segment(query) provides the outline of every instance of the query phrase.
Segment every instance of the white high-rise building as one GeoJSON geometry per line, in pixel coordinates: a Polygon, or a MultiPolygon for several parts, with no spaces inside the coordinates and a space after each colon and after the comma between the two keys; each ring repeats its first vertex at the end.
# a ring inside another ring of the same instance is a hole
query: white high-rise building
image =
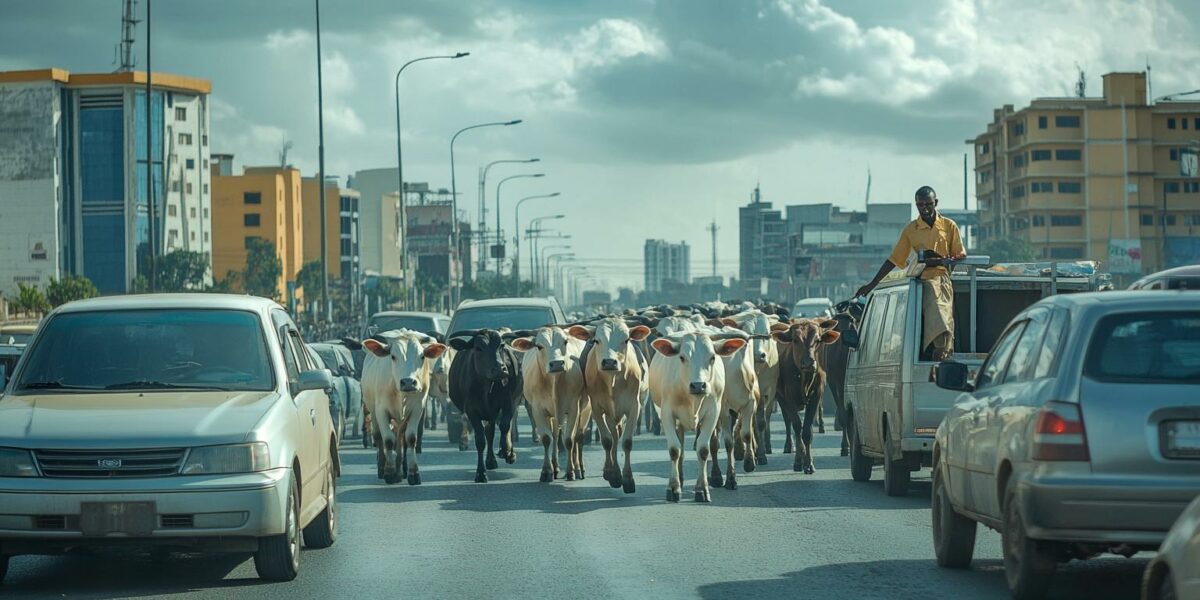
{"type": "Polygon", "coordinates": [[[690,284],[690,247],[686,242],[672,243],[662,240],[646,240],[644,248],[644,282],[645,290],[651,292],[658,292],[662,291],[666,282],[672,282],[680,284],[690,284]]]}

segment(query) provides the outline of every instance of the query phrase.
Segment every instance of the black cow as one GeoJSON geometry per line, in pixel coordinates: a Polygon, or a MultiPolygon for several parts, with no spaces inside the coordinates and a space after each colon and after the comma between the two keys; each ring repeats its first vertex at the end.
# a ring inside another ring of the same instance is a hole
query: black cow
{"type": "Polygon", "coordinates": [[[865,304],[851,301],[844,301],[836,306],[833,318],[837,323],[836,330],[843,334],[838,340],[825,346],[824,353],[827,382],[835,402],[837,413],[837,421],[842,430],[841,456],[849,456],[848,433],[845,406],[845,385],[849,355],[852,345],[857,345],[858,333],[858,323],[861,321],[865,304]]]}
{"type": "Polygon", "coordinates": [[[491,328],[456,332],[448,336],[450,345],[457,351],[449,372],[449,390],[451,402],[468,418],[474,432],[477,455],[476,483],[488,482],[486,470],[497,468],[496,456],[493,452],[493,442],[496,426],[500,428],[500,455],[509,465],[516,461],[516,453],[509,435],[523,387],[520,363],[514,351],[507,347],[505,342],[520,337],[526,337],[530,332],[501,333],[491,328]],[[485,443],[487,451],[485,464],[485,443]]]}

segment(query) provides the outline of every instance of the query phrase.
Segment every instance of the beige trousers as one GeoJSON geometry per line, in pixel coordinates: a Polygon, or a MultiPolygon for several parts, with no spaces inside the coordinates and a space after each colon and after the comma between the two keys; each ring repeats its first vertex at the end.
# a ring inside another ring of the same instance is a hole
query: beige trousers
{"type": "Polygon", "coordinates": [[[923,290],[923,313],[924,317],[923,338],[923,348],[934,345],[934,359],[939,360],[949,356],[953,351],[954,318],[953,313],[953,286],[951,278],[947,275],[941,275],[922,280],[923,290]]]}

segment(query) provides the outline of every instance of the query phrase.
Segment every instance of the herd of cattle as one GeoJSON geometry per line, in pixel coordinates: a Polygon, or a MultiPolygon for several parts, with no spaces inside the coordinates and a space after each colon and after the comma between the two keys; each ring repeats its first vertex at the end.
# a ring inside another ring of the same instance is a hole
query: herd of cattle
{"type": "Polygon", "coordinates": [[[544,451],[541,481],[548,482],[561,476],[569,481],[585,477],[581,447],[588,420],[594,421],[605,454],[603,477],[611,486],[632,494],[637,489],[630,463],[635,425],[648,407],[659,415],[672,467],[666,498],[674,502],[681,497],[685,432],[695,432],[694,447],[699,468],[694,488],[696,502],[710,502],[710,484],[736,490],[736,459],[747,473],[764,463],[769,449],[769,419],[777,405],[790,432],[796,431],[794,470],[814,473],[811,443],[825,385],[829,384],[840,416],[848,348],[838,340],[842,332],[856,328],[856,305],[844,303],[832,319],[792,319],[786,310],[774,304],[727,304],[716,302],[692,306],[658,307],[521,331],[484,329],[454,332],[444,337],[402,329],[379,333],[361,342],[367,353],[362,376],[364,404],[373,417],[378,476],[388,482],[421,483],[417,458],[421,423],[429,395],[448,397],[470,423],[477,451],[476,482],[488,482],[487,471],[497,468],[497,455],[511,465],[517,457],[510,433],[518,407],[525,402],[544,451]],[[728,463],[722,473],[719,450],[723,443],[728,463]],[[499,428],[499,453],[492,449],[499,428]],[[565,449],[566,462],[560,470],[560,456],[565,449]]]}

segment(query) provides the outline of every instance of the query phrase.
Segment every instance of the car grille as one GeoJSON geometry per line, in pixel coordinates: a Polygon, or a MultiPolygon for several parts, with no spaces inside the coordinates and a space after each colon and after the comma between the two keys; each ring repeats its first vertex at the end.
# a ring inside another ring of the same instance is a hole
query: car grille
{"type": "Polygon", "coordinates": [[[173,529],[194,528],[194,515],[188,514],[177,514],[173,515],[160,515],[162,528],[167,529],[173,529]]]}
{"type": "Polygon", "coordinates": [[[35,529],[44,530],[66,530],[66,517],[63,515],[39,515],[34,517],[34,525],[35,529]]]}
{"type": "Polygon", "coordinates": [[[35,457],[42,474],[47,477],[78,478],[126,478],[163,476],[177,474],[181,467],[186,451],[180,448],[168,449],[96,451],[92,450],[35,450],[35,457]]]}

